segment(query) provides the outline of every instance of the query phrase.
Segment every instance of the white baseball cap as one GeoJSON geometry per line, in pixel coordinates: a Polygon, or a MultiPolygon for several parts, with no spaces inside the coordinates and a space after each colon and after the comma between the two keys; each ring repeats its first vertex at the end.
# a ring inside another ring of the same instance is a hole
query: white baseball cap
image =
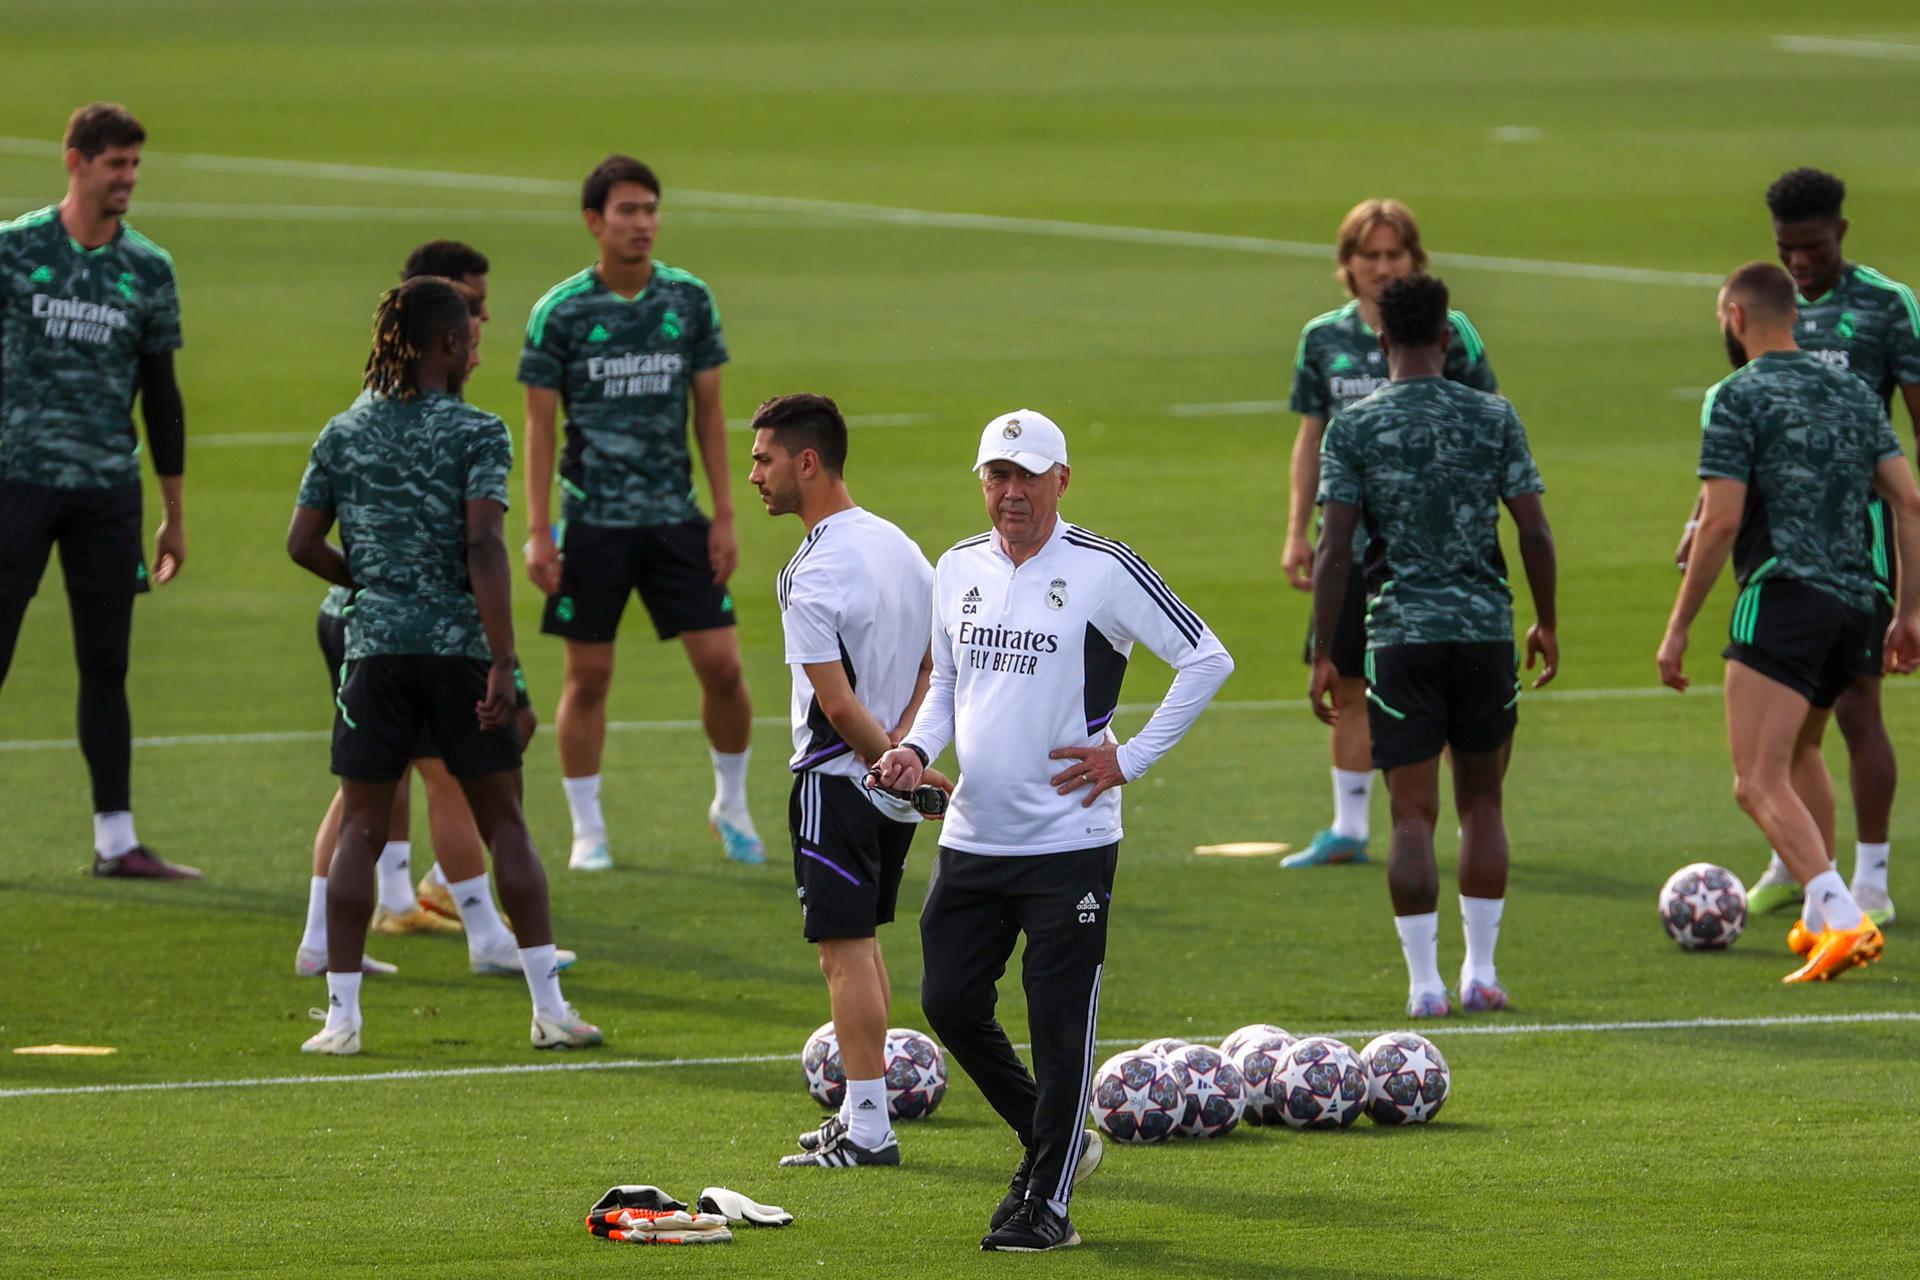
{"type": "Polygon", "coordinates": [[[984,427],[977,459],[973,468],[976,472],[993,460],[1007,460],[1033,474],[1044,473],[1056,464],[1068,465],[1068,455],[1064,434],[1059,426],[1046,416],[1030,409],[1019,409],[996,418],[984,427]]]}

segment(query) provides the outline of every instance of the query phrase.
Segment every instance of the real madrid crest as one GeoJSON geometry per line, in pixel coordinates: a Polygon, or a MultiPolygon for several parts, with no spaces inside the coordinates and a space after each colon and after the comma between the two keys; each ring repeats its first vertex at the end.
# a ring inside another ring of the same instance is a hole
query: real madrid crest
{"type": "Polygon", "coordinates": [[[1051,581],[1046,591],[1045,600],[1048,607],[1055,610],[1063,609],[1068,600],[1067,585],[1064,579],[1057,578],[1051,581]]]}
{"type": "Polygon", "coordinates": [[[1003,438],[1010,440],[1017,439],[1023,434],[1019,418],[1014,418],[1007,421],[1003,428],[1003,438]]]}

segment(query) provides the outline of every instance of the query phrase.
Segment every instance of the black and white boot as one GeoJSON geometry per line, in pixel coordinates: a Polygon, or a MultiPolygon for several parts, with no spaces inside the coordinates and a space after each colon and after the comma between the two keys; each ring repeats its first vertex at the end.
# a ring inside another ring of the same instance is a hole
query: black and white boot
{"type": "Polygon", "coordinates": [[[815,1167],[846,1168],[864,1166],[898,1166],[901,1162],[896,1134],[889,1130],[884,1139],[873,1148],[860,1147],[845,1132],[811,1150],[785,1156],[779,1160],[779,1167],[815,1167]]]}
{"type": "Polygon", "coordinates": [[[1022,1201],[1004,1224],[984,1237],[981,1243],[982,1251],[1039,1252],[1076,1246],[1082,1241],[1069,1218],[1054,1213],[1045,1202],[1033,1197],[1022,1201]]]}

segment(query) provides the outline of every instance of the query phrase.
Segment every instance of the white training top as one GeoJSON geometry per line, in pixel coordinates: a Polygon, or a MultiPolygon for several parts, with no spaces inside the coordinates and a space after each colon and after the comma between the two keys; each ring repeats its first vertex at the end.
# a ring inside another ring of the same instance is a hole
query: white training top
{"type": "Polygon", "coordinates": [[[929,692],[905,740],[933,757],[953,741],[961,777],[939,843],[979,855],[1035,855],[1103,846],[1122,838],[1120,788],[1110,789],[1085,808],[1086,788],[1061,796],[1049,781],[1073,762],[1048,759],[1051,750],[1115,740],[1110,727],[1132,646],[1141,642],[1177,671],[1172,687],[1142,730],[1117,750],[1126,780],[1135,781],[1181,738],[1234,669],[1232,659],[1206,626],[1130,548],[1060,520],[1043,549],[1017,568],[994,532],[965,539],[942,556],[934,574],[933,671],[929,692]]]}
{"type": "Polygon", "coordinates": [[[912,698],[925,655],[930,625],[932,570],[918,546],[893,524],[857,507],[833,514],[816,524],[778,578],[778,595],[785,638],[785,657],[792,670],[792,727],[795,749],[789,768],[861,778],[868,769],[832,726],[818,704],[803,664],[841,661],[857,698],[885,730],[894,730],[912,698]]]}

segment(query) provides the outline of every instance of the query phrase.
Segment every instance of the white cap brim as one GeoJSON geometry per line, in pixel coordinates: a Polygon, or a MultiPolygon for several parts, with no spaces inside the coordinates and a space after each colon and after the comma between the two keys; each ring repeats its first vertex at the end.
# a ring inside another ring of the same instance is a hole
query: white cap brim
{"type": "Polygon", "coordinates": [[[993,461],[1009,461],[1033,475],[1043,474],[1057,464],[1054,460],[1044,455],[1008,449],[983,449],[972,468],[976,472],[993,461]]]}

